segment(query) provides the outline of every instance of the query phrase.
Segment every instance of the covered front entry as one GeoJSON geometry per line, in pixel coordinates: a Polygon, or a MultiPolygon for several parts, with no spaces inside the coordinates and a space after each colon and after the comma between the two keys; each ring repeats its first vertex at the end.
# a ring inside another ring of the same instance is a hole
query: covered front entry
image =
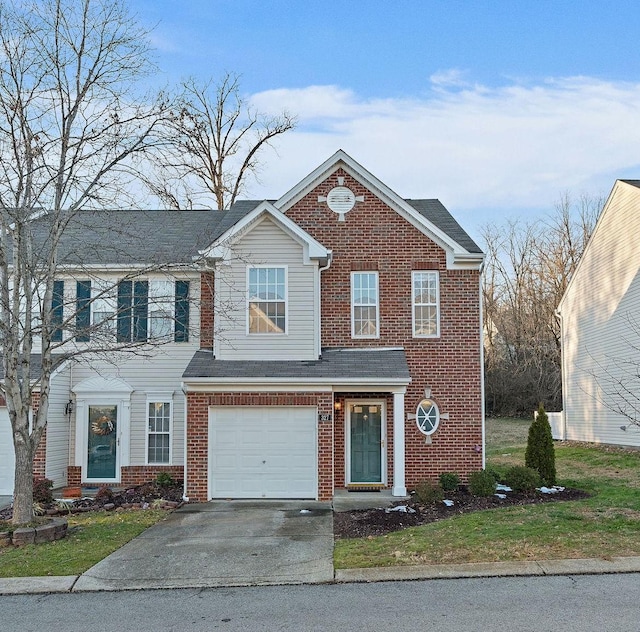
{"type": "Polygon", "coordinates": [[[355,486],[368,485],[384,485],[386,476],[385,467],[386,460],[385,439],[385,407],[383,401],[355,401],[347,402],[346,436],[347,454],[347,485],[355,486]]]}
{"type": "Polygon", "coordinates": [[[302,406],[246,406],[238,407],[212,406],[209,410],[209,498],[289,498],[314,499],[318,497],[317,430],[317,408],[302,406]]]}
{"type": "Polygon", "coordinates": [[[7,409],[6,407],[0,407],[0,495],[14,495],[15,458],[14,447],[11,426],[7,409]]]}

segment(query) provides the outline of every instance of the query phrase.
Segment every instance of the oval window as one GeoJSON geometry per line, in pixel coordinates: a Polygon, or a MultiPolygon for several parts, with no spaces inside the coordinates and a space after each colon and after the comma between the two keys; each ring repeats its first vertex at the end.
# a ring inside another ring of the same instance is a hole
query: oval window
{"type": "Polygon", "coordinates": [[[416,418],[417,425],[422,434],[429,435],[433,433],[437,430],[439,422],[439,410],[436,403],[430,399],[423,399],[417,407],[416,418]]]}

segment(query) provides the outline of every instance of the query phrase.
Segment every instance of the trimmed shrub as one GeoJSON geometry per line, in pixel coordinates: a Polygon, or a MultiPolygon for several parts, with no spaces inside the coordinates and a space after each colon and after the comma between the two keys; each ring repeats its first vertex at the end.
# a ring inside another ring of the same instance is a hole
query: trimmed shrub
{"type": "Polygon", "coordinates": [[[174,485],[174,480],[170,473],[166,472],[159,472],[156,478],[156,482],[159,486],[164,487],[168,487],[174,485]]]}
{"type": "Polygon", "coordinates": [[[441,486],[430,481],[422,481],[415,487],[415,494],[419,502],[426,504],[442,501],[444,498],[444,492],[441,486]]]}
{"type": "Polygon", "coordinates": [[[481,470],[472,473],[469,478],[469,490],[472,495],[476,496],[487,497],[493,495],[495,492],[495,481],[492,475],[485,470],[481,470]]]}
{"type": "Polygon", "coordinates": [[[491,465],[487,465],[485,469],[486,472],[493,477],[493,478],[496,483],[500,482],[503,478],[503,474],[497,469],[491,465]]]}
{"type": "Polygon", "coordinates": [[[46,478],[38,478],[34,477],[33,482],[33,499],[34,503],[43,504],[48,504],[53,502],[53,495],[52,493],[53,481],[46,478]]]}
{"type": "Polygon", "coordinates": [[[522,466],[515,466],[506,471],[505,478],[505,483],[516,492],[529,492],[533,491],[540,486],[540,477],[537,471],[531,468],[522,466]]]}
{"type": "Polygon", "coordinates": [[[550,425],[543,404],[540,405],[537,416],[530,426],[525,454],[525,465],[537,471],[540,476],[541,481],[543,485],[551,486],[556,484],[555,452],[550,425]]]}
{"type": "Polygon", "coordinates": [[[440,474],[439,479],[440,485],[445,492],[451,492],[456,491],[460,483],[460,479],[459,475],[453,472],[444,472],[440,474]]]}

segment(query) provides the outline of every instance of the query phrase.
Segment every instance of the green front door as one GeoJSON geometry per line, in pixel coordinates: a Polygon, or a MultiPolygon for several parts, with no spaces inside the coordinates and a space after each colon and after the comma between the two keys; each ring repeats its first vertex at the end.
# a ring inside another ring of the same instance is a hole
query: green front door
{"type": "Polygon", "coordinates": [[[101,406],[90,405],[88,409],[87,469],[86,474],[86,479],[117,480],[117,406],[113,405],[101,406]]]}
{"type": "Polygon", "coordinates": [[[349,404],[350,424],[350,483],[354,484],[361,483],[382,483],[382,447],[383,443],[382,426],[382,406],[378,404],[349,404]]]}

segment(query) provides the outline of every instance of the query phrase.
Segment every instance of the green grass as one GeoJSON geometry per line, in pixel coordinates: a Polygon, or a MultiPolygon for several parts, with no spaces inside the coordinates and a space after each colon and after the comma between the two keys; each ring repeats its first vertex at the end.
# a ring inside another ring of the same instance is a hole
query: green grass
{"type": "MultiPolygon", "coordinates": [[[[588,491],[593,496],[581,501],[561,502],[483,511],[393,533],[375,538],[337,541],[334,554],[336,568],[351,568],[399,565],[502,561],[625,556],[640,555],[640,451],[564,443],[555,445],[559,484],[588,491]]],[[[487,463],[499,471],[511,466],[523,464],[529,422],[520,420],[487,420],[487,463]]]]}
{"type": "Polygon", "coordinates": [[[11,547],[0,549],[0,577],[53,576],[80,574],[135,537],[150,526],[166,517],[166,510],[146,510],[119,512],[90,512],[69,516],[70,534],[63,540],[18,548],[11,547]]]}

